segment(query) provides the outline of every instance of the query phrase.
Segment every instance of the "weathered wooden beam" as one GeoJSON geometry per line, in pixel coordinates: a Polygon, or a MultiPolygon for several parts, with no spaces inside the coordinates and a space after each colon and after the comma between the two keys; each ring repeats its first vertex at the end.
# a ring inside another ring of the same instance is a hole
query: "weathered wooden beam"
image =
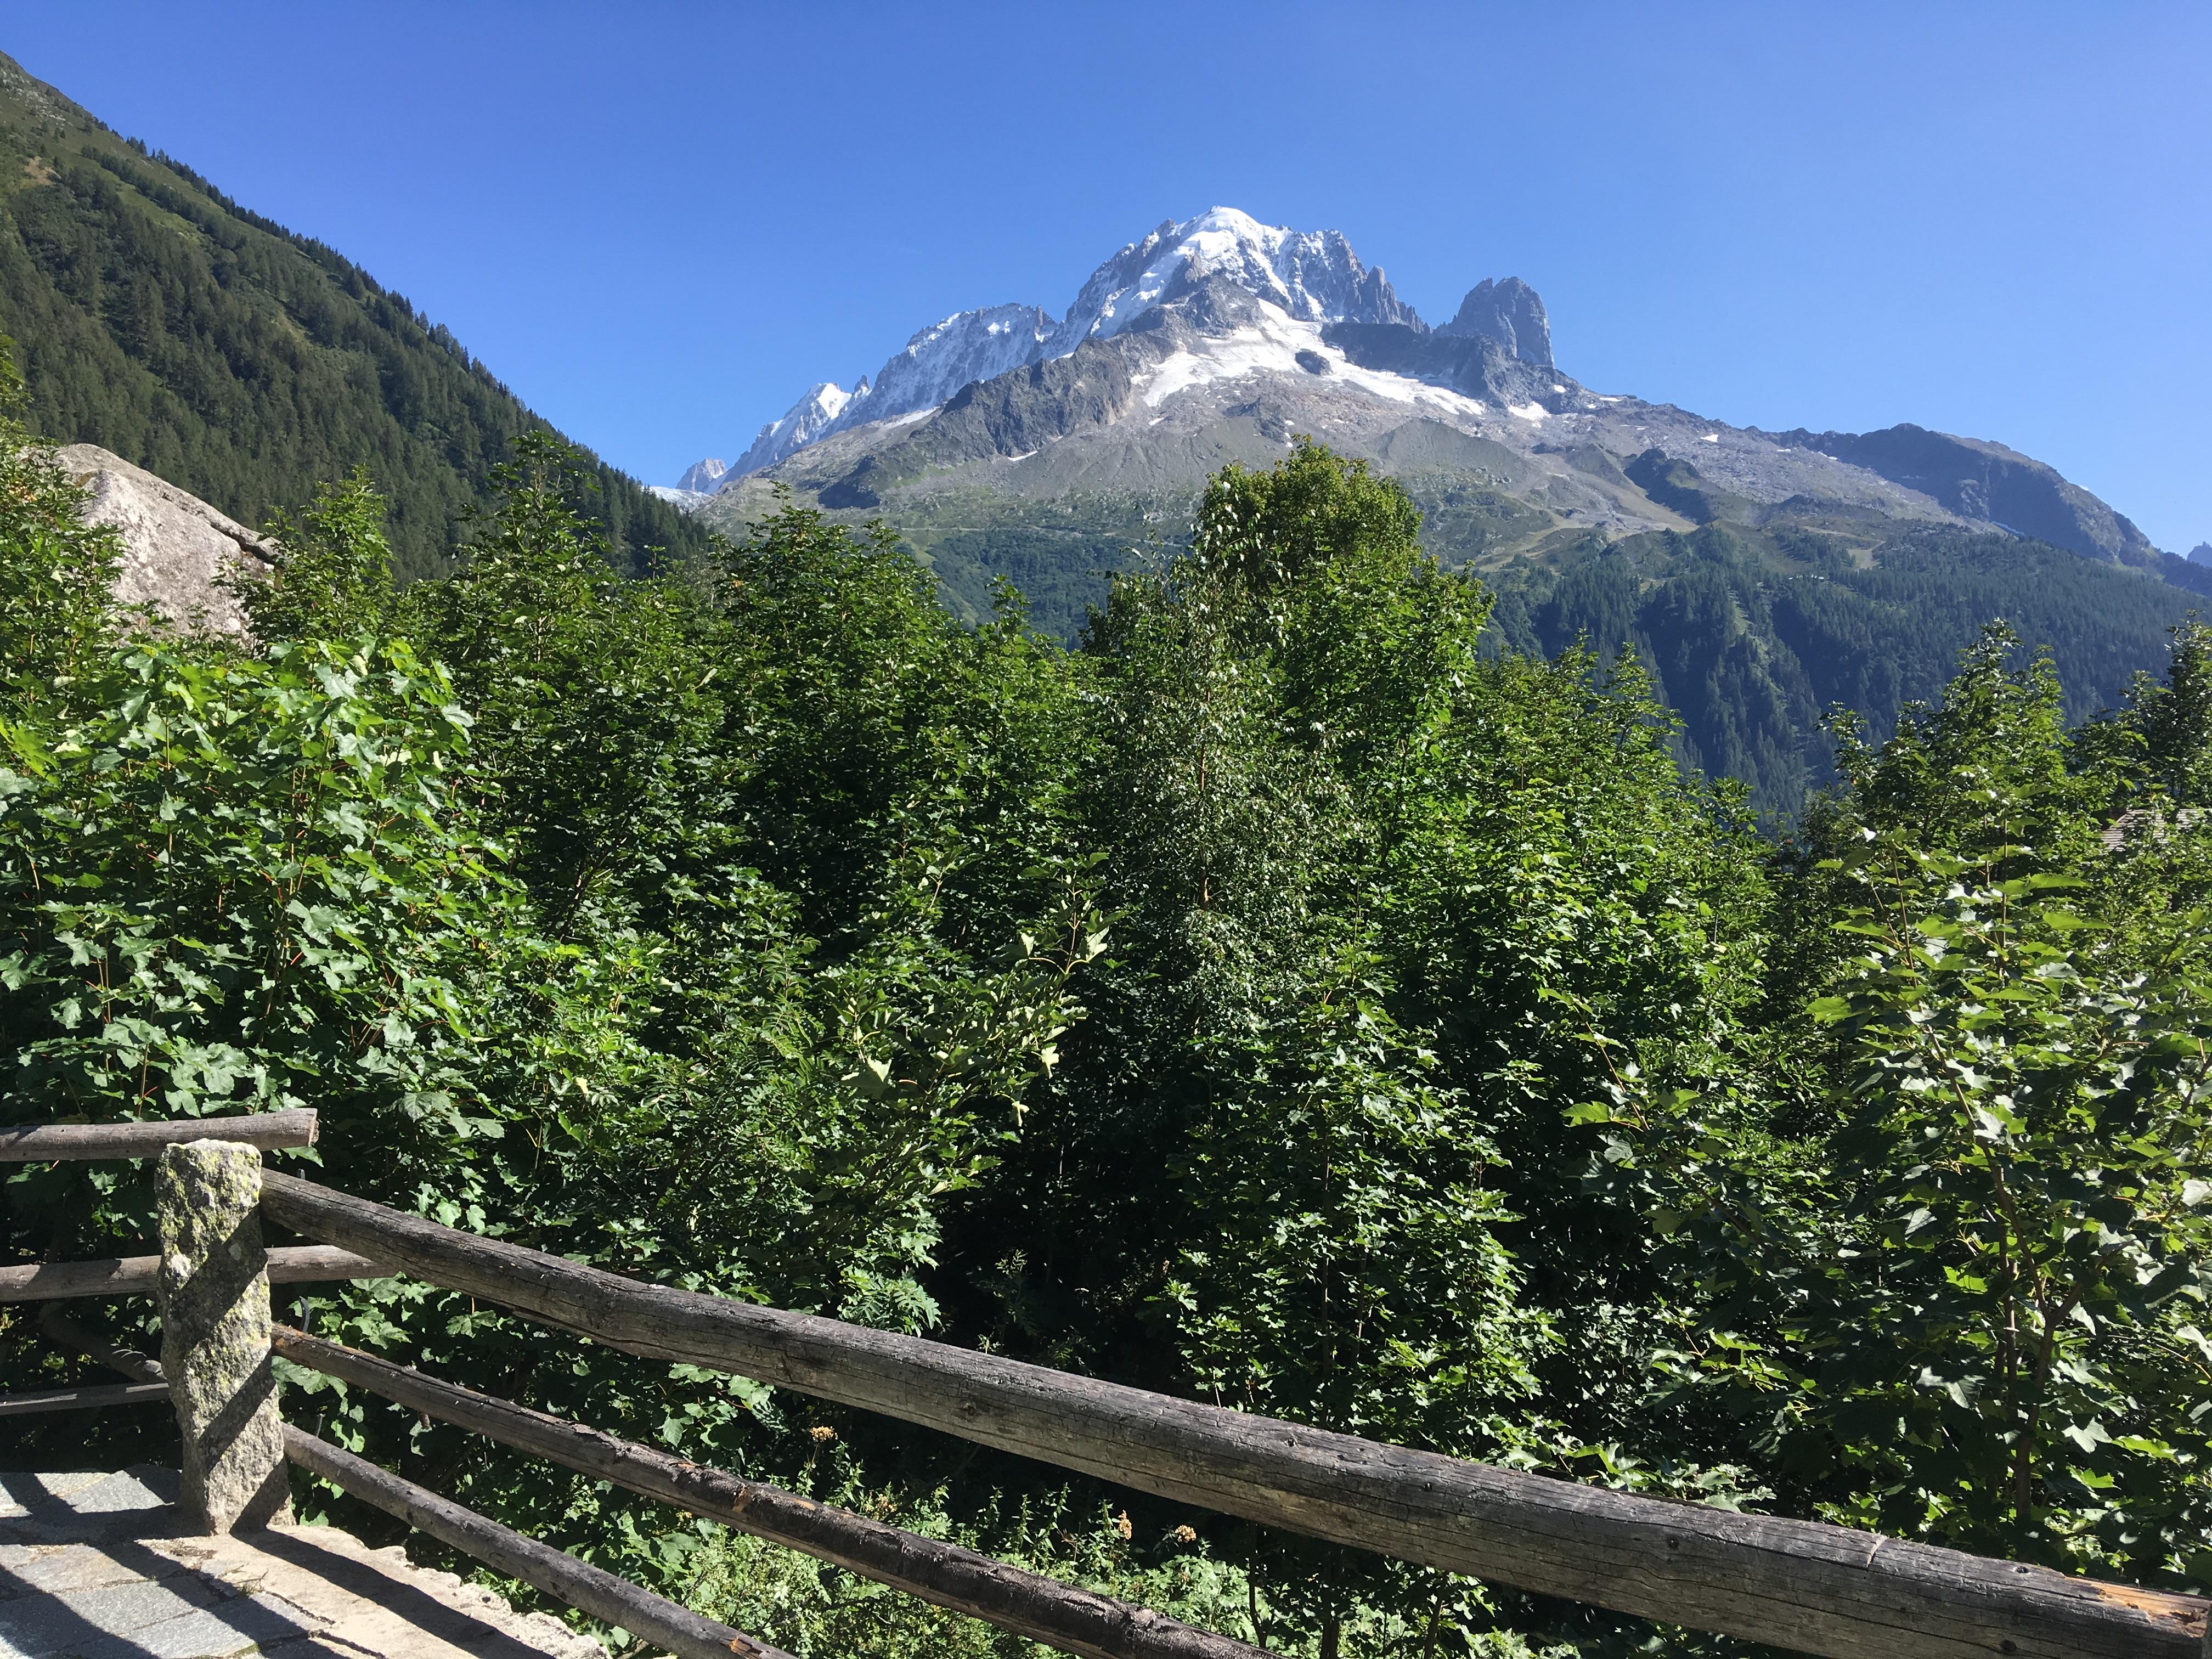
{"type": "Polygon", "coordinates": [[[0,1417],[168,1401],[168,1389],[164,1382],[135,1382],[124,1384],[70,1388],[0,1395],[0,1417]]]}
{"type": "Polygon", "coordinates": [[[1221,1510],[1259,1522],[1543,1594],[1836,1659],[2201,1659],[2208,1604],[2201,1599],[2125,1587],[1835,1527],[1644,1498],[1328,1432],[838,1322],[637,1282],[544,1253],[476,1237],[272,1171],[264,1180],[264,1210],[282,1224],[441,1285],[526,1312],[557,1328],[647,1357],[715,1368],[896,1418],[1182,1502],[1221,1510]]]}
{"type": "Polygon", "coordinates": [[[1056,1649],[1094,1659],[1272,1659],[1263,1650],[1170,1620],[1153,1611],[1079,1589],[766,1485],[693,1463],[593,1429],[452,1384],[282,1325],[272,1330],[271,1345],[283,1358],[564,1466],[801,1552],[1056,1649]]]}
{"type": "MultiPolygon", "coordinates": [[[[160,1258],[149,1255],[55,1263],[33,1263],[0,1268],[0,1304],[154,1295],[160,1258]]],[[[337,1247],[317,1245],[274,1248],[266,1251],[268,1280],[273,1285],[392,1277],[381,1266],[337,1247]]]]}
{"type": "Polygon", "coordinates": [[[264,1114],[149,1121],[50,1125],[0,1130],[0,1162],[137,1158],[158,1156],[167,1146],[210,1139],[236,1141],[269,1151],[313,1146],[317,1137],[317,1112],[299,1109],[264,1114]]]}
{"type": "Polygon", "coordinates": [[[495,1570],[686,1659],[790,1659],[780,1650],[495,1522],[295,1427],[287,1426],[284,1449],[290,1461],[361,1499],[495,1570]]]}
{"type": "Polygon", "coordinates": [[[101,1364],[141,1382],[161,1385],[166,1391],[166,1378],[159,1364],[143,1352],[110,1343],[98,1333],[61,1314],[58,1310],[50,1307],[43,1310],[37,1325],[40,1333],[58,1346],[79,1351],[101,1364]]]}

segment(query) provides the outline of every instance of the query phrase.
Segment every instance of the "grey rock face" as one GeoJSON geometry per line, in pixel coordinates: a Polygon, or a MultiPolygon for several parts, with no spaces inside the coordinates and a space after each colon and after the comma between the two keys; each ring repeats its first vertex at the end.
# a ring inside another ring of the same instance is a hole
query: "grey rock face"
{"type": "Polygon", "coordinates": [[[1553,364],[1547,316],[1541,299],[1531,287],[1516,276],[1498,281],[1486,279],[1468,292],[1453,319],[1435,331],[1439,334],[1493,338],[1522,361],[1548,368],[1553,364]]]}
{"type": "Polygon", "coordinates": [[[2189,562],[2200,565],[2212,565],[2212,542],[2202,542],[2191,550],[2186,556],[2189,562]]]}
{"type": "Polygon", "coordinates": [[[1532,403],[1549,408],[1576,388],[1513,354],[1509,345],[1486,334],[1446,336],[1440,331],[1427,333],[1404,325],[1343,323],[1324,329],[1324,338],[1357,365],[1451,387],[1470,397],[1500,404],[1532,403]]]}
{"type": "Polygon", "coordinates": [[[969,384],[908,437],[862,458],[851,471],[821,489],[818,499],[827,507],[868,508],[879,504],[881,490],[931,468],[990,456],[1025,457],[1074,432],[1106,426],[1128,410],[1133,392],[1127,351],[1121,342],[1087,341],[1069,356],[1036,362],[986,381],[969,384]]]}
{"type": "Polygon", "coordinates": [[[718,458],[706,458],[696,462],[684,472],[674,489],[681,492],[702,494],[711,493],[719,484],[728,470],[726,463],[718,458]]]}
{"type": "Polygon", "coordinates": [[[88,523],[114,526],[121,537],[125,554],[116,585],[116,598],[126,605],[149,605],[170,625],[242,635],[247,631],[245,615],[234,595],[216,586],[216,577],[239,573],[265,577],[274,568],[276,550],[263,538],[194,495],[96,446],[78,443],[55,451],[56,460],[90,495],[83,514],[88,523]]]}
{"type": "Polygon", "coordinates": [[[2132,522],[2048,465],[1995,442],[1954,436],[1908,423],[1864,434],[1797,430],[1775,434],[1778,441],[1820,451],[1922,493],[1953,512],[2096,559],[2140,566],[2152,565],[2157,556],[2148,540],[2132,522]]]}
{"type": "Polygon", "coordinates": [[[243,1143],[208,1140],[170,1146],[160,1158],[155,1203],[161,1262],[156,1285],[162,1321],[162,1364],[181,1430],[182,1506],[212,1535],[289,1516],[288,1484],[270,1342],[271,1319],[265,1256],[258,1222],[262,1165],[258,1150],[243,1143]]]}

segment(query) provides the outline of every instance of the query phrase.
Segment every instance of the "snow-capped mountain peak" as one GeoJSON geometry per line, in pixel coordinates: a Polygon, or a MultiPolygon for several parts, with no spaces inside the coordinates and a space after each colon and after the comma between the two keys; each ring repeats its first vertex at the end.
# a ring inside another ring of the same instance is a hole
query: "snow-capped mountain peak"
{"type": "Polygon", "coordinates": [[[704,461],[686,473],[681,488],[717,489],[840,430],[920,414],[944,404],[966,386],[1047,359],[1067,356],[1087,339],[1110,337],[1158,306],[1192,292],[1210,278],[1225,279],[1301,323],[1420,323],[1413,311],[1397,298],[1380,268],[1365,267],[1339,231],[1301,232],[1264,224],[1237,209],[1218,206],[1186,222],[1166,221],[1144,239],[1127,246],[1094,271],[1060,322],[1034,305],[1006,304],[958,313],[918,331],[877,373],[849,392],[831,382],[815,386],[781,418],[766,425],[735,465],[714,473],[704,461]]]}
{"type": "Polygon", "coordinates": [[[682,475],[675,487],[678,491],[702,494],[711,493],[719,484],[728,471],[727,465],[720,458],[706,458],[696,462],[682,475]]]}
{"type": "Polygon", "coordinates": [[[1303,233],[1262,224],[1236,208],[1217,207],[1187,222],[1165,222],[1146,238],[1126,246],[1093,272],[1045,348],[1048,357],[1071,353],[1085,338],[1110,337],[1159,303],[1188,290],[1206,276],[1223,276],[1302,321],[1401,322],[1416,320],[1413,310],[1397,299],[1380,269],[1368,270],[1340,232],[1303,233]]]}
{"type": "Polygon", "coordinates": [[[718,483],[765,468],[820,437],[854,398],[866,395],[870,385],[864,376],[852,392],[834,383],[821,383],[812,387],[781,417],[763,426],[746,451],[718,483]]]}
{"type": "Polygon", "coordinates": [[[972,381],[988,380],[1036,360],[1054,320],[1039,307],[1006,304],[956,313],[918,331],[879,370],[872,390],[853,398],[836,423],[839,427],[886,419],[937,406],[972,381]]]}

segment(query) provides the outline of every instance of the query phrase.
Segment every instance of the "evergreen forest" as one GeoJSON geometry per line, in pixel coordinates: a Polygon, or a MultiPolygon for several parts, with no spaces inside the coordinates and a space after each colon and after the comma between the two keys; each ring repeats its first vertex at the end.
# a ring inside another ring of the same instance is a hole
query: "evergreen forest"
{"type": "MultiPolygon", "coordinates": [[[[278,1164],[420,1214],[653,1279],[957,1343],[1243,1409],[1637,1492],[1835,1522],[2145,1585],[2212,1590],[2208,1042],[2212,1034],[2212,632],[2176,624],[2166,665],[2082,720],[2050,658],[1994,617],[1885,733],[1835,720],[1836,784],[1778,836],[1735,785],[1691,770],[1638,656],[1498,634],[1493,592],[1422,552],[1420,513],[1401,488],[1314,445],[1209,485],[1186,550],[1115,585],[1073,647],[1031,626],[1011,586],[971,625],[895,537],[797,507],[633,574],[609,533],[601,470],[545,433],[518,431],[478,532],[451,573],[410,582],[374,459],[295,505],[276,577],[244,587],[253,642],[178,635],[112,604],[113,534],[93,528],[18,410],[0,434],[0,1122],[152,1118],[314,1106],[322,1144],[278,1164]]],[[[726,1376],[584,1345],[411,1279],[309,1288],[295,1310],[319,1334],[1110,1591],[1292,1656],[1725,1654],[1741,1646],[1281,1536],[726,1376]]],[[[391,1468],[808,1658],[1018,1655],[1020,1641],[287,1368],[287,1413],[391,1468]]],[[[132,1164],[15,1166],[3,1217],[15,1259],[72,1259],[147,1248],[149,1190],[132,1164]]],[[[165,1413],[11,1425],[20,1468],[174,1457],[165,1413]]],[[[0,1329],[11,1385],[84,1378],[12,1312],[0,1329]]],[[[301,1485],[299,1505],[387,1540],[376,1516],[301,1485]]],[[[113,1302],[94,1316],[141,1332],[147,1304],[113,1302]]]]}
{"type": "MultiPolygon", "coordinates": [[[[183,164],[117,135],[85,111],[0,55],[0,320],[29,388],[26,413],[34,432],[56,445],[87,442],[111,450],[252,526],[311,497],[317,483],[368,465],[379,478],[395,568],[404,579],[446,571],[452,546],[477,534],[491,467],[511,456],[522,434],[550,430],[444,329],[327,246],[290,232],[228,198],[183,164]]],[[[703,546],[700,530],[611,466],[585,457],[599,483],[589,507],[596,526],[626,568],[703,546]]]]}
{"type": "Polygon", "coordinates": [[[1546,560],[1518,559],[1480,571],[1499,594],[1492,623],[1501,641],[1525,652],[1558,654],[1584,640],[1604,653],[1632,647],[1660,700],[1680,718],[1674,750],[1689,767],[1745,783],[1755,809],[1778,823],[1796,818],[1810,794],[1842,781],[1832,710],[1848,709],[1873,737],[1887,737],[1908,704],[1939,702],[1964,650],[1992,617],[2002,617],[2051,655],[2067,720],[2078,724],[2124,701],[2136,673],[2163,662],[2171,629],[2204,606],[2202,576],[2169,556],[2154,574],[2030,539],[1951,528],[1859,526],[1856,538],[1810,524],[1711,522],[1688,532],[1656,532],[1608,543],[1592,536],[1546,560]]]}

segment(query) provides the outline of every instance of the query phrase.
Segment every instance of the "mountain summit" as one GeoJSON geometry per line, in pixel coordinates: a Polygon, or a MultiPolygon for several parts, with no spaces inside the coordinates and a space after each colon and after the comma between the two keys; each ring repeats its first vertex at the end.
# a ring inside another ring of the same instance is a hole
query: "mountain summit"
{"type": "Polygon", "coordinates": [[[1236,209],[1218,207],[1182,223],[1168,222],[1102,264],[1085,283],[1042,355],[1066,356],[1085,340],[1116,335],[1153,307],[1187,295],[1210,277],[1223,278],[1303,322],[1419,322],[1412,308],[1400,301],[1380,269],[1368,270],[1340,232],[1301,233],[1263,225],[1236,209]]]}
{"type": "MultiPolygon", "coordinates": [[[[1003,304],[957,313],[916,331],[871,380],[864,376],[850,392],[833,382],[811,386],[782,416],[763,426],[738,462],[724,471],[718,461],[695,463],[677,486],[679,492],[708,492],[775,465],[831,434],[939,408],[965,387],[1046,360],[1069,356],[1086,340],[1112,337],[1162,304],[1172,304],[1218,279],[1262,300],[1289,318],[1309,323],[1394,323],[1424,327],[1413,309],[1398,299],[1381,269],[1366,267],[1340,231],[1302,232],[1266,225],[1234,208],[1217,207],[1184,222],[1166,221],[1141,240],[1127,244],[1093,270],[1060,319],[1030,304],[1003,304]]],[[[1509,308],[1468,330],[1501,338],[1512,349],[1518,321],[1524,338],[1541,341],[1541,362],[1549,363],[1549,342],[1540,300],[1517,278],[1496,287],[1509,308]]]]}
{"type": "Polygon", "coordinates": [[[1466,295],[1455,317],[1436,331],[1440,334],[1486,337],[1497,340],[1518,358],[1548,368],[1553,362],[1548,319],[1541,299],[1530,286],[1516,277],[1500,283],[1485,279],[1466,295]]]}

